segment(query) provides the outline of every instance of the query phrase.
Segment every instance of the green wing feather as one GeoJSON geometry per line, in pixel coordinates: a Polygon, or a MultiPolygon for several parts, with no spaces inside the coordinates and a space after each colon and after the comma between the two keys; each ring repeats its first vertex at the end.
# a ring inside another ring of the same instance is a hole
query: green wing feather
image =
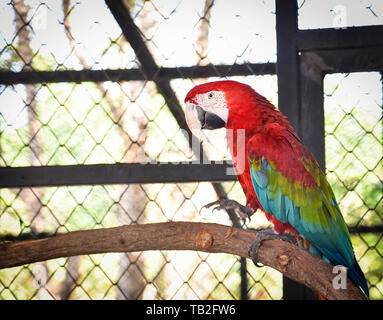
{"type": "Polygon", "coordinates": [[[279,136],[278,141],[271,142],[268,136],[268,145],[276,147],[279,142],[281,146],[277,153],[264,151],[261,155],[253,150],[248,150],[248,158],[250,166],[250,173],[253,186],[259,201],[265,211],[273,215],[282,223],[288,223],[296,229],[304,239],[309,240],[320,253],[324,259],[336,265],[340,264],[350,268],[349,276],[368,294],[368,288],[363,274],[356,261],[350,239],[349,231],[340,211],[333,192],[325,176],[316,161],[302,145],[295,142],[299,150],[294,150],[292,142],[284,143],[279,136]]]}

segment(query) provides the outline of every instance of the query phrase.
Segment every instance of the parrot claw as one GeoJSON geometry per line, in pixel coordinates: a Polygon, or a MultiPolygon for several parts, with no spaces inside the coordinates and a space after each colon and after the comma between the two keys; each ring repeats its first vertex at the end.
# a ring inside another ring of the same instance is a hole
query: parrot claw
{"type": "Polygon", "coordinates": [[[241,205],[241,204],[234,200],[226,199],[220,199],[218,200],[213,202],[205,205],[203,208],[209,208],[213,206],[214,206],[213,211],[218,210],[234,210],[239,216],[242,220],[245,220],[251,216],[254,212],[250,207],[241,205]]]}
{"type": "Polygon", "coordinates": [[[252,260],[256,267],[261,267],[263,266],[258,263],[258,251],[263,241],[267,240],[276,239],[288,242],[297,245],[297,241],[295,237],[293,235],[287,234],[276,234],[273,228],[267,228],[269,229],[265,229],[257,231],[256,237],[254,241],[251,245],[248,250],[248,255],[252,260]]]}

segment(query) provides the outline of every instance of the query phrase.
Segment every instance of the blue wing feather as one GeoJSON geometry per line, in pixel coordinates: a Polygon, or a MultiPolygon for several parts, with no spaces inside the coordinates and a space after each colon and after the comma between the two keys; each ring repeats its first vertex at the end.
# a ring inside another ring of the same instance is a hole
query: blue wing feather
{"type": "MultiPolygon", "coordinates": [[[[349,237],[348,232],[344,232],[338,219],[342,219],[337,205],[334,199],[327,199],[336,210],[336,215],[334,220],[329,212],[323,211],[328,215],[319,216],[323,223],[313,223],[302,218],[301,211],[304,208],[296,205],[295,201],[282,192],[280,186],[276,193],[274,188],[279,186],[270,186],[269,176],[274,172],[267,160],[263,157],[259,171],[250,164],[250,173],[253,186],[259,201],[265,211],[274,215],[277,219],[283,223],[289,223],[300,233],[302,237],[310,241],[312,245],[311,252],[319,256],[328,262],[329,261],[335,265],[343,265],[348,267],[350,277],[360,286],[368,297],[368,289],[366,281],[362,272],[355,258],[349,237]]],[[[311,204],[311,200],[307,199],[308,206],[311,204]]],[[[323,193],[323,197],[327,196],[323,193]]]]}

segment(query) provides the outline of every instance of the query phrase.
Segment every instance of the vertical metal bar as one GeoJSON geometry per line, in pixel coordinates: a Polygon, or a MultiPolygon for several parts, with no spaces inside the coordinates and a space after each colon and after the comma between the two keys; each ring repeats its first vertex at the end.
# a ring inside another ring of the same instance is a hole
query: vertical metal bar
{"type": "Polygon", "coordinates": [[[324,109],[323,74],[316,60],[321,60],[314,53],[306,54],[302,53],[300,61],[300,82],[301,104],[301,139],[304,141],[305,145],[317,160],[323,171],[325,170],[325,149],[324,126],[324,109]]]}
{"type": "Polygon", "coordinates": [[[313,300],[314,298],[312,291],[312,290],[305,286],[301,284],[286,277],[283,277],[283,299],[286,300],[313,300]]]}
{"type": "Polygon", "coordinates": [[[299,64],[298,53],[296,49],[295,39],[297,32],[297,0],[276,0],[276,28],[277,50],[277,65],[278,87],[278,103],[279,109],[285,114],[292,125],[300,136],[300,110],[299,87],[299,64]]]}
{"type": "Polygon", "coordinates": [[[242,257],[240,259],[240,274],[241,278],[240,291],[240,299],[243,300],[248,300],[248,290],[247,271],[247,259],[242,257]]]}
{"type": "MultiPolygon", "coordinates": [[[[277,65],[278,87],[278,101],[279,109],[285,114],[292,125],[300,137],[302,135],[300,89],[300,78],[299,57],[295,41],[298,30],[297,24],[298,9],[296,0],[276,0],[276,25],[277,47],[277,65]]],[[[298,283],[283,276],[283,299],[288,300],[297,299],[301,300],[312,299],[312,291],[308,288],[298,283]]]]}

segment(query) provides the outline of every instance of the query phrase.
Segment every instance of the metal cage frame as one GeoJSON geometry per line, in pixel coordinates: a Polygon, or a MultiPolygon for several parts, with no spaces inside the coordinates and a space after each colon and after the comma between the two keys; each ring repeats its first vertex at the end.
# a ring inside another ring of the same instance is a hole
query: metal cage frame
{"type": "MultiPolygon", "coordinates": [[[[298,8],[296,0],[276,0],[277,63],[266,63],[198,66],[174,68],[161,68],[157,66],[129,12],[121,0],[105,0],[107,5],[120,27],[126,39],[131,45],[141,66],[137,69],[121,70],[42,71],[0,72],[0,85],[62,82],[77,82],[90,81],[94,82],[139,80],[153,81],[180,127],[190,133],[180,103],[170,85],[170,80],[178,78],[204,78],[222,76],[247,75],[277,75],[279,108],[288,118],[297,132],[314,155],[323,169],[325,165],[324,104],[323,79],[326,74],[371,71],[383,72],[383,26],[350,27],[343,29],[330,28],[302,30],[298,30],[298,8]]],[[[206,181],[219,182],[235,180],[235,177],[226,175],[226,169],[231,166],[231,162],[204,164],[182,163],[177,165],[156,163],[143,165],[135,163],[125,163],[90,165],[11,167],[0,167],[0,188],[109,184],[194,182],[206,181]]],[[[283,290],[283,299],[304,299],[311,298],[310,292],[303,287],[284,277],[283,290]]],[[[242,298],[246,299],[246,282],[241,290],[242,298]]],[[[374,232],[382,232],[383,228],[374,228],[374,232]]]]}

